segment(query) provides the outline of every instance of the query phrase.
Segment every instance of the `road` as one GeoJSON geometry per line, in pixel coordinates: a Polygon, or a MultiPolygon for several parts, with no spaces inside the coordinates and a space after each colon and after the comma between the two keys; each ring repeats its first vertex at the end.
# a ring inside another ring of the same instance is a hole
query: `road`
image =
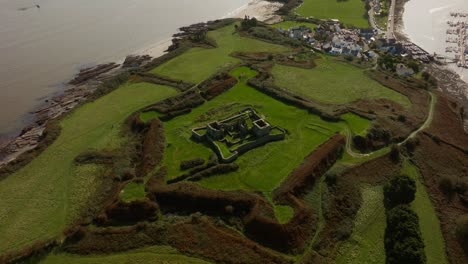
{"type": "Polygon", "coordinates": [[[395,16],[395,12],[396,0],[392,0],[391,3],[391,7],[390,5],[389,11],[387,25],[387,31],[385,35],[387,39],[395,39],[394,28],[395,16]]]}
{"type": "Polygon", "coordinates": [[[377,32],[378,35],[386,33],[387,32],[383,30],[379,27],[378,26],[375,20],[374,9],[373,2],[371,2],[371,7],[368,12],[369,20],[369,22],[372,28],[376,30],[377,30],[378,34],[377,32]]]}

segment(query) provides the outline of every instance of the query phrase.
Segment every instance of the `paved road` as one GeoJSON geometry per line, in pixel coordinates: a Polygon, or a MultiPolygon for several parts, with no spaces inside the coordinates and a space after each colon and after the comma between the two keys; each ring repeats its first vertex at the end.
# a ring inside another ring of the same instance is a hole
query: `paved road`
{"type": "Polygon", "coordinates": [[[385,35],[387,39],[395,39],[394,28],[395,14],[395,10],[396,0],[392,0],[391,3],[391,7],[390,5],[389,11],[387,25],[387,30],[386,35],[385,35]]]}
{"type": "Polygon", "coordinates": [[[373,3],[369,11],[368,10],[369,22],[372,28],[378,31],[378,35],[386,33],[386,31],[382,30],[377,24],[375,20],[374,10],[373,3]]]}

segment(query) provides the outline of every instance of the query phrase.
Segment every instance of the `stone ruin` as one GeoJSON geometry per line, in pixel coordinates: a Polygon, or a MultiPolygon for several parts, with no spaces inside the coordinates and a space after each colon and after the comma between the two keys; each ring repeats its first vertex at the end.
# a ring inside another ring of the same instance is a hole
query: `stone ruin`
{"type": "Polygon", "coordinates": [[[246,152],[271,142],[285,139],[285,130],[277,126],[273,126],[263,118],[252,108],[247,108],[225,119],[211,122],[205,126],[192,129],[192,137],[195,141],[207,143],[216,154],[220,162],[227,163],[233,162],[239,156],[246,152]]]}

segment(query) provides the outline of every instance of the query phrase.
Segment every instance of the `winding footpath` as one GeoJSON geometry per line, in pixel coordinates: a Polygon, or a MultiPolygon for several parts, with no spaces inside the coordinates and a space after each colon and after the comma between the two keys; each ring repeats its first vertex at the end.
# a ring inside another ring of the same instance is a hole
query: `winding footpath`
{"type": "Polygon", "coordinates": [[[398,146],[399,146],[405,143],[410,139],[415,137],[419,132],[429,127],[433,119],[435,106],[437,99],[435,95],[431,92],[429,92],[430,96],[430,106],[427,118],[426,119],[422,126],[420,127],[409,135],[406,139],[398,144],[398,146]]]}
{"type": "MultiPolygon", "coordinates": [[[[406,143],[409,139],[413,138],[420,132],[425,129],[429,127],[433,119],[436,101],[437,101],[436,96],[431,92],[429,92],[430,96],[430,105],[428,113],[425,122],[417,129],[410,134],[406,139],[396,145],[400,146],[406,143]]],[[[354,158],[363,158],[368,157],[374,154],[376,151],[369,153],[364,154],[355,152],[352,149],[352,133],[349,127],[346,127],[345,131],[346,141],[346,151],[348,154],[354,158]]]]}

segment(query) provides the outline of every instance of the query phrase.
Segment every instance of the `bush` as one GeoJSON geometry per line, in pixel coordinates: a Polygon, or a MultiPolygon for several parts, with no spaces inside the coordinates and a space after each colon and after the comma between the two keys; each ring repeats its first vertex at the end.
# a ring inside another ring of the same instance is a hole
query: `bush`
{"type": "Polygon", "coordinates": [[[405,115],[400,114],[398,117],[398,121],[403,122],[403,123],[406,122],[406,118],[407,119],[405,115]]]}
{"type": "Polygon", "coordinates": [[[400,149],[398,145],[393,145],[390,152],[390,157],[393,162],[398,163],[400,160],[400,149]]]}
{"type": "Polygon", "coordinates": [[[412,263],[417,264],[422,263],[426,263],[426,257],[424,251],[424,244],[420,234],[419,221],[417,214],[406,205],[400,205],[392,209],[391,209],[386,212],[387,218],[387,227],[385,231],[385,239],[384,241],[386,253],[386,263],[391,264],[412,263]]]}
{"type": "Polygon", "coordinates": [[[441,177],[439,181],[439,187],[442,192],[448,195],[449,195],[453,194],[456,190],[456,180],[453,176],[445,175],[441,177]]]}
{"type": "Polygon", "coordinates": [[[468,252],[468,214],[466,214],[462,216],[457,220],[456,231],[456,235],[458,239],[460,244],[462,245],[463,249],[467,254],[468,252]]]}
{"type": "Polygon", "coordinates": [[[354,56],[350,55],[346,55],[345,57],[344,55],[345,60],[351,62],[354,60],[354,56]]]}
{"type": "Polygon", "coordinates": [[[412,202],[415,198],[416,189],[416,185],[415,181],[406,175],[403,175],[392,178],[384,187],[384,203],[387,208],[391,208],[398,205],[403,204],[408,204],[412,202]]]}

